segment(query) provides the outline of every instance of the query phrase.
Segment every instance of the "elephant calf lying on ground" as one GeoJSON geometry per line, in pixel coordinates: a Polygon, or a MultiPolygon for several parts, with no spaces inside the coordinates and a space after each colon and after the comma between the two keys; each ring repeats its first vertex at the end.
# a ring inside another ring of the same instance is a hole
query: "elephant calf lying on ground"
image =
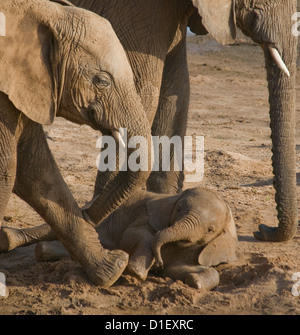
{"type": "MultiPolygon", "coordinates": [[[[213,191],[201,188],[192,188],[174,196],[161,195],[139,190],[123,205],[96,228],[102,245],[109,250],[121,249],[127,252],[130,256],[127,268],[128,273],[144,281],[155,262],[157,267],[164,268],[162,274],[175,280],[181,280],[193,287],[211,289],[219,284],[219,274],[212,266],[236,260],[236,246],[237,238],[235,226],[229,206],[213,191]]],[[[56,239],[48,224],[42,226],[26,229],[2,228],[0,236],[0,249],[10,250],[18,246],[44,240],[56,239]]],[[[36,252],[37,260],[43,261],[56,260],[67,255],[67,251],[57,242],[41,242],[37,245],[36,252]]]]}

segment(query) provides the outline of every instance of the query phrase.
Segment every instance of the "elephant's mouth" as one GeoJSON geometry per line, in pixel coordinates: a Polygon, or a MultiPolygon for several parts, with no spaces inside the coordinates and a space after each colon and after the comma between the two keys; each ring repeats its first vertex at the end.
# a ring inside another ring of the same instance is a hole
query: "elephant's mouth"
{"type": "Polygon", "coordinates": [[[102,131],[103,130],[107,128],[108,129],[107,125],[103,122],[104,107],[103,106],[101,102],[97,101],[92,101],[94,102],[90,102],[87,108],[81,108],[85,118],[90,124],[93,129],[102,131]]]}
{"type": "Polygon", "coordinates": [[[125,128],[116,129],[114,128],[109,128],[107,124],[102,125],[104,124],[103,120],[104,108],[102,104],[98,102],[93,102],[89,104],[88,108],[84,109],[83,113],[84,113],[86,119],[90,122],[93,129],[98,130],[104,135],[108,136],[112,136],[119,145],[124,148],[126,147],[124,140],[125,132],[125,128]]]}

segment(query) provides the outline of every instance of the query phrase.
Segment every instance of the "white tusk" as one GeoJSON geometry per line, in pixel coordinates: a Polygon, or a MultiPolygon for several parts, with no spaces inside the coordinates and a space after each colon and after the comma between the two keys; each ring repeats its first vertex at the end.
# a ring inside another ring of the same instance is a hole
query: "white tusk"
{"type": "Polygon", "coordinates": [[[268,44],[268,48],[271,55],[274,61],[281,71],[287,75],[289,77],[290,77],[290,73],[285,63],[283,62],[282,58],[279,53],[277,49],[268,44]]]}
{"type": "Polygon", "coordinates": [[[119,131],[115,130],[112,130],[112,134],[115,140],[124,148],[126,147],[126,146],[122,137],[119,131]]]}

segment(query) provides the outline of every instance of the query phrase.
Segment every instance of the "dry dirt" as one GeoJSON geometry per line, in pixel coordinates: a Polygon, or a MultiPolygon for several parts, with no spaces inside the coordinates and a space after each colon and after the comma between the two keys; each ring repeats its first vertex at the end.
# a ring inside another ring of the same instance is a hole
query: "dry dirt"
{"type": "MultiPolygon", "coordinates": [[[[51,263],[36,263],[33,246],[25,247],[0,255],[0,271],[6,275],[9,297],[0,299],[0,314],[154,314],[175,314],[179,315],[212,314],[300,314],[300,296],[292,295],[292,289],[296,282],[292,280],[293,273],[300,272],[300,240],[299,229],[294,239],[286,243],[267,243],[256,240],[253,235],[259,224],[277,225],[272,178],[269,124],[266,77],[262,52],[258,46],[242,42],[234,46],[221,46],[208,38],[190,38],[188,45],[188,55],[191,83],[191,95],[188,134],[205,135],[205,177],[202,183],[208,187],[217,190],[232,207],[238,232],[238,263],[216,267],[220,274],[220,284],[215,290],[208,292],[195,290],[178,281],[151,276],[142,284],[125,275],[110,289],[102,289],[94,286],[89,282],[79,266],[69,259],[51,263]]],[[[99,134],[85,126],[80,127],[58,118],[54,125],[46,128],[49,143],[63,175],[81,206],[90,199],[96,174],[95,162],[98,151],[96,144],[99,134]]],[[[25,204],[13,195],[6,213],[5,223],[17,227],[27,227],[43,223],[41,219],[25,204]]],[[[300,135],[298,131],[297,137],[298,189],[300,194],[300,135]]],[[[300,129],[299,102],[297,108],[297,129],[300,129]]],[[[300,92],[298,78],[297,90],[298,102],[300,92]]]]}

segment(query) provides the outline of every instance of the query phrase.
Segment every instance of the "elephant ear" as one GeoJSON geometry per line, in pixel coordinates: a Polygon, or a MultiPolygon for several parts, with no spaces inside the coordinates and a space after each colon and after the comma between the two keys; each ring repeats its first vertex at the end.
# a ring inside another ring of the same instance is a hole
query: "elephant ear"
{"type": "Polygon", "coordinates": [[[146,205],[149,218],[149,225],[157,232],[162,230],[169,226],[170,220],[171,215],[173,210],[176,203],[180,197],[178,194],[173,196],[159,195],[156,196],[152,199],[147,202],[146,205]]]}
{"type": "Polygon", "coordinates": [[[195,7],[198,8],[199,13],[202,18],[202,22],[206,29],[216,41],[222,44],[230,44],[234,42],[236,37],[236,30],[235,7],[235,0],[192,0],[195,7]]]}
{"type": "Polygon", "coordinates": [[[6,94],[17,109],[24,113],[27,117],[36,122],[42,124],[49,124],[53,122],[57,109],[57,98],[52,64],[54,60],[54,36],[48,26],[37,21],[34,16],[29,15],[29,11],[26,8],[23,12],[19,11],[15,13],[10,12],[6,13],[6,23],[7,21],[6,37],[0,38],[0,91],[6,94]]]}
{"type": "Polygon", "coordinates": [[[193,33],[197,35],[204,35],[208,34],[208,32],[202,23],[202,19],[197,10],[195,13],[191,15],[188,21],[188,26],[193,33]]]}
{"type": "Polygon", "coordinates": [[[228,226],[223,230],[221,234],[207,244],[201,252],[198,257],[198,264],[205,266],[215,266],[222,263],[228,263],[237,261],[236,251],[237,245],[237,237],[236,228],[232,217],[231,210],[230,212],[230,218],[228,226]]]}

